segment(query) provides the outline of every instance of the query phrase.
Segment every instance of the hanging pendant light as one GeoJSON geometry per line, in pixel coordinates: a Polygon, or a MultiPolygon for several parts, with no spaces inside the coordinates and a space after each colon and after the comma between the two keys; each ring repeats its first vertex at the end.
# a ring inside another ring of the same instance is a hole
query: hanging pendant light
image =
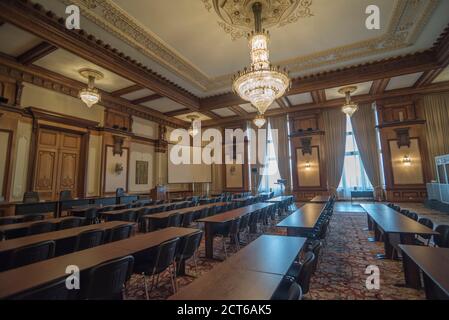
{"type": "Polygon", "coordinates": [[[195,124],[195,120],[199,119],[199,116],[197,115],[188,115],[187,118],[188,119],[191,121],[191,125],[188,130],[189,135],[192,137],[196,136],[199,132],[199,130],[196,126],[195,124]]]}
{"type": "Polygon", "coordinates": [[[263,114],[258,114],[254,120],[253,119],[253,123],[259,128],[261,128],[265,125],[266,121],[265,116],[264,118],[263,114]]]}
{"type": "Polygon", "coordinates": [[[104,76],[101,72],[91,69],[81,69],[79,71],[80,75],[87,79],[88,79],[88,87],[83,89],[79,92],[79,96],[82,101],[90,108],[101,100],[101,96],[97,88],[94,88],[95,80],[100,80],[104,78],[104,76]]]}
{"type": "MultiPolygon", "coordinates": [[[[259,119],[265,112],[273,102],[283,96],[291,84],[290,80],[286,71],[281,71],[279,67],[272,67],[269,60],[269,53],[268,46],[269,36],[268,32],[262,29],[262,4],[256,1],[252,6],[255,22],[255,31],[249,35],[249,45],[251,53],[251,66],[239,72],[233,79],[233,89],[243,100],[248,101],[259,111],[259,119]]],[[[257,121],[261,124],[261,119],[257,121]]]]}
{"type": "Polygon", "coordinates": [[[342,107],[342,112],[349,116],[350,117],[358,110],[358,106],[357,104],[352,102],[351,99],[351,93],[353,93],[357,90],[357,86],[350,86],[346,87],[340,88],[338,92],[345,95],[346,100],[343,106],[342,107]]]}

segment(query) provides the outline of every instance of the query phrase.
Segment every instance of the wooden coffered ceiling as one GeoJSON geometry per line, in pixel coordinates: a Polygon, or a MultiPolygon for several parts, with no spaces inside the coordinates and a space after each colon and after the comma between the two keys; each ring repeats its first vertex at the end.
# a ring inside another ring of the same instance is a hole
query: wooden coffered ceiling
{"type": "MultiPolygon", "coordinates": [[[[7,72],[14,75],[21,81],[32,81],[48,88],[65,87],[72,96],[85,85],[84,80],[77,75],[78,68],[88,66],[96,68],[107,74],[104,81],[96,83],[102,91],[104,105],[174,126],[186,126],[188,122],[186,115],[194,113],[199,115],[206,126],[230,124],[255,117],[255,109],[232,92],[205,97],[194,94],[172,81],[155,72],[137,59],[123,53],[121,47],[113,47],[104,40],[97,38],[83,30],[67,30],[63,19],[41,6],[25,0],[21,1],[5,0],[0,2],[0,47],[0,65],[5,67],[7,72]],[[39,78],[41,82],[32,79],[39,78]]],[[[266,115],[278,115],[305,110],[340,106],[343,100],[337,93],[339,88],[346,85],[355,84],[360,88],[354,95],[354,100],[361,103],[403,95],[445,91],[449,89],[449,29],[445,29],[438,39],[434,39],[434,45],[424,50],[403,54],[393,57],[360,63],[355,59],[352,65],[339,68],[331,66],[326,70],[293,78],[291,89],[286,96],[273,103],[266,115]]]]}

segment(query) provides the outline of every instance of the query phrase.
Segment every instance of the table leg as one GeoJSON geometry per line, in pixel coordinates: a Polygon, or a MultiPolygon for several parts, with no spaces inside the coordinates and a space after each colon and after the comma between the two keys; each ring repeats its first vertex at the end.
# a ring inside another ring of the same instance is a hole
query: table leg
{"type": "Polygon", "coordinates": [[[403,267],[406,286],[412,288],[416,289],[420,289],[421,287],[420,276],[420,272],[418,267],[403,251],[402,253],[403,267]]]}
{"type": "Polygon", "coordinates": [[[213,224],[206,222],[205,223],[205,254],[206,258],[213,259],[213,238],[214,234],[213,229],[213,224]]]}

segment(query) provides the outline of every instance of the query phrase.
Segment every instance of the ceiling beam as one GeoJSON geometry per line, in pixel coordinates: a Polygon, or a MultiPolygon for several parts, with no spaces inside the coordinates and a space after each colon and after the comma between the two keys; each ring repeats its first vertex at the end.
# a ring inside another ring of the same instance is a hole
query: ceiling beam
{"type": "Polygon", "coordinates": [[[390,78],[386,78],[384,79],[374,80],[371,86],[370,90],[370,94],[373,95],[378,94],[382,94],[387,86],[391,79],[390,78]]]}
{"type": "MultiPolygon", "coordinates": [[[[0,71],[4,76],[12,78],[16,80],[25,82],[77,98],[80,89],[85,88],[86,84],[40,67],[33,65],[26,66],[20,63],[15,59],[0,55],[0,71]]],[[[124,98],[116,97],[105,91],[100,91],[102,97],[100,105],[126,113],[164,124],[176,127],[185,127],[185,123],[178,119],[166,116],[162,113],[144,106],[134,105],[124,98]]]]}
{"type": "Polygon", "coordinates": [[[100,40],[82,30],[68,30],[65,26],[65,22],[63,18],[55,16],[53,12],[44,10],[41,5],[35,5],[28,1],[2,0],[0,3],[0,18],[24,30],[33,34],[58,47],[68,51],[99,66],[112,71],[117,74],[160,95],[168,97],[172,100],[184,105],[192,110],[198,110],[200,105],[197,97],[157,74],[141,64],[106,44],[100,40]]]}
{"type": "Polygon", "coordinates": [[[17,57],[18,62],[27,65],[33,64],[33,63],[51,53],[58,49],[57,48],[57,47],[47,42],[44,41],[23,53],[17,57]]]}
{"type": "Polygon", "coordinates": [[[322,103],[326,101],[326,97],[325,90],[323,89],[319,90],[316,90],[311,92],[312,98],[314,103],[318,104],[322,103]]]}
{"type": "Polygon", "coordinates": [[[248,115],[248,113],[244,110],[241,108],[237,106],[232,106],[228,108],[235,113],[240,116],[244,116],[244,117],[248,115]]]}
{"type": "Polygon", "coordinates": [[[118,97],[143,89],[143,87],[139,85],[131,85],[133,86],[126,87],[122,89],[117,90],[112,92],[111,93],[112,96],[116,96],[118,97]]]}
{"type": "Polygon", "coordinates": [[[437,68],[439,69],[430,70],[426,72],[425,71],[417,81],[414,86],[415,87],[420,87],[428,85],[432,83],[444,69],[445,68],[437,68]]]}
{"type": "Polygon", "coordinates": [[[172,117],[178,116],[179,115],[183,115],[191,112],[191,110],[187,108],[183,108],[183,109],[171,111],[169,112],[165,112],[164,115],[172,117]]]}
{"type": "Polygon", "coordinates": [[[286,102],[288,107],[292,107],[293,105],[287,95],[286,97],[285,95],[284,99],[286,102]]]}
{"type": "Polygon", "coordinates": [[[283,109],[288,107],[283,98],[282,96],[281,98],[276,100],[278,104],[280,107],[280,108],[284,108],[283,109]]]}
{"type": "Polygon", "coordinates": [[[133,100],[132,103],[135,104],[141,104],[147,102],[154,101],[152,100],[157,100],[164,97],[159,94],[153,94],[148,96],[147,96],[137,99],[133,100]]]}
{"type": "MultiPolygon", "coordinates": [[[[419,95],[426,94],[446,92],[449,91],[449,81],[444,83],[432,84],[424,87],[414,88],[409,88],[397,89],[374,95],[368,94],[351,97],[353,101],[359,104],[367,103],[405,96],[419,95]]],[[[264,114],[268,117],[309,110],[316,110],[336,107],[340,107],[344,102],[344,98],[328,100],[321,104],[311,103],[292,106],[286,109],[270,109],[264,114]]],[[[204,127],[229,125],[227,124],[233,124],[247,120],[253,119],[257,113],[248,113],[246,117],[238,116],[227,117],[217,120],[209,120],[202,123],[204,127]]]]}

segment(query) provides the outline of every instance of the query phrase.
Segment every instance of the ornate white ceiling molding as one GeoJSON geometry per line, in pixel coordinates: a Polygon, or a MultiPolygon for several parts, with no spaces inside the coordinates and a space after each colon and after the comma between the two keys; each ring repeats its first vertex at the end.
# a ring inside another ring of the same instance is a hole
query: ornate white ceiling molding
{"type": "MultiPolygon", "coordinates": [[[[83,15],[97,25],[138,50],[171,72],[190,82],[200,90],[206,93],[217,90],[229,90],[232,74],[224,75],[217,77],[209,77],[199,69],[173,50],[152,32],[120,7],[110,0],[58,0],[66,4],[75,4],[79,6],[83,15]]],[[[345,46],[339,47],[309,55],[298,57],[288,60],[274,63],[288,69],[293,74],[341,62],[349,61],[353,59],[366,57],[407,47],[414,43],[421,33],[438,4],[442,0],[397,0],[393,15],[386,33],[379,37],[345,46]]],[[[291,14],[288,18],[280,19],[275,25],[281,25],[297,21],[298,16],[291,14]]],[[[213,7],[212,0],[200,0],[210,12],[213,7]]],[[[308,4],[312,0],[292,1],[287,2],[308,4]]],[[[235,29],[239,32],[244,32],[243,29],[235,29]]],[[[229,29],[229,33],[236,32],[229,29]]],[[[277,2],[285,2],[281,0],[277,2]]]]}

